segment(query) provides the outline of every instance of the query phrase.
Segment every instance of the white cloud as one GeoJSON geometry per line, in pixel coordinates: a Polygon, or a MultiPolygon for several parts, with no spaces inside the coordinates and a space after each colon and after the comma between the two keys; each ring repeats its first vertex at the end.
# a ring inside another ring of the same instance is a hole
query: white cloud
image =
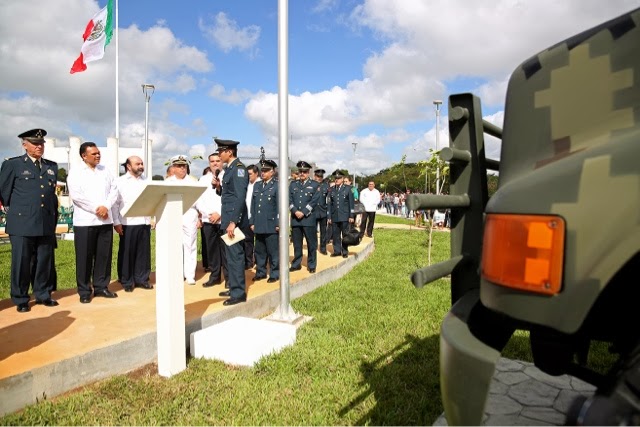
{"type": "Polygon", "coordinates": [[[245,89],[240,90],[236,89],[232,89],[231,91],[226,91],[223,85],[218,84],[214,84],[211,88],[208,93],[212,98],[225,102],[236,105],[238,105],[250,99],[253,95],[251,92],[245,89]]]}
{"type": "MultiPolygon", "coordinates": [[[[354,8],[348,23],[361,30],[369,30],[385,43],[383,49],[372,54],[363,65],[361,78],[349,81],[346,85],[316,92],[306,92],[290,95],[289,114],[291,133],[302,139],[327,144],[326,149],[342,158],[350,158],[350,135],[369,125],[400,127],[423,122],[430,127],[434,116],[432,99],[447,99],[453,83],[457,89],[467,80],[474,83],[462,89],[481,96],[485,107],[503,108],[508,77],[517,65],[539,51],[561,40],[638,6],[638,0],[626,0],[604,3],[599,0],[579,0],[526,2],[514,0],[471,2],[461,0],[445,2],[366,0],[354,8]]],[[[260,126],[268,135],[277,135],[277,94],[258,93],[246,104],[245,115],[260,126]]],[[[429,147],[435,147],[435,132],[432,128],[405,151],[409,160],[423,158],[429,147]]],[[[369,164],[373,165],[380,152],[358,155],[363,166],[365,156],[371,156],[369,164]]],[[[446,121],[442,119],[440,141],[448,141],[446,121]]],[[[488,149],[493,154],[500,153],[495,143],[489,136],[488,149]]],[[[330,1],[320,1],[315,7],[321,9],[334,4],[330,1]]]]}
{"type": "Polygon", "coordinates": [[[199,26],[204,35],[215,44],[218,48],[227,53],[234,49],[241,51],[250,51],[255,47],[260,37],[261,30],[259,26],[255,25],[251,25],[240,28],[235,20],[230,19],[224,12],[219,12],[213,19],[213,25],[207,25],[203,19],[199,19],[199,26]]]}

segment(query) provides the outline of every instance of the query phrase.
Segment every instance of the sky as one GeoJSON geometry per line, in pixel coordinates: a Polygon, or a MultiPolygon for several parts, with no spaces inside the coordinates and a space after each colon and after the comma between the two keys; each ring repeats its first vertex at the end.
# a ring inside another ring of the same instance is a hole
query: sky
{"type": "MultiPolygon", "coordinates": [[[[105,146],[107,138],[116,136],[116,55],[118,51],[119,139],[122,147],[141,147],[145,131],[145,100],[141,84],[153,84],[156,88],[149,102],[149,139],[153,141],[153,169],[156,174],[173,154],[207,155],[214,150],[213,137],[240,141],[239,157],[247,163],[255,162],[263,146],[267,157],[279,163],[278,152],[278,0],[184,0],[176,1],[118,0],[118,50],[113,39],[102,60],[89,63],[86,72],[68,73],[82,46],[82,34],[90,18],[107,4],[105,0],[0,0],[0,157],[10,157],[23,153],[18,135],[28,129],[43,128],[62,145],[73,136],[105,146]]],[[[313,162],[328,172],[341,168],[360,174],[372,174],[406,158],[407,163],[428,159],[429,149],[448,145],[447,98],[452,94],[469,91],[481,97],[484,118],[501,127],[508,76],[521,63],[538,52],[566,38],[640,6],[640,0],[331,0],[295,0],[288,2],[288,147],[291,160],[313,162]],[[434,100],[443,100],[437,137],[434,100]]],[[[487,141],[487,156],[499,159],[499,142],[487,141]]],[[[197,176],[207,162],[198,159],[192,168],[197,176]]]]}

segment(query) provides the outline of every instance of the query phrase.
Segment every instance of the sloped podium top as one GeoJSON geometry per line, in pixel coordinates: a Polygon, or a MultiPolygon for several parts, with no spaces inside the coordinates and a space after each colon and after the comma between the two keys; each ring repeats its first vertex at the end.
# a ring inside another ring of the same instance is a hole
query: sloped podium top
{"type": "Polygon", "coordinates": [[[148,181],[140,189],[133,202],[126,205],[123,210],[123,216],[129,217],[146,216],[152,216],[156,214],[156,209],[159,203],[163,200],[165,195],[174,194],[178,194],[182,196],[182,213],[186,212],[206,190],[206,185],[195,181],[191,182],[189,181],[177,183],[176,181],[148,181]]]}

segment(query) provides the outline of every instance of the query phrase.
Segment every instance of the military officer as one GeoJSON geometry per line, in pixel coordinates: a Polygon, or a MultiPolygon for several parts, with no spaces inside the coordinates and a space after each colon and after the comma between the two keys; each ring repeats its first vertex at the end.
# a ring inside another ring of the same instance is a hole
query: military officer
{"type": "Polygon", "coordinates": [[[307,245],[307,268],[310,273],[315,273],[316,269],[317,236],[316,229],[316,215],[315,210],[321,195],[319,189],[319,184],[309,178],[309,172],[312,166],[305,161],[299,161],[296,165],[298,169],[298,179],[290,183],[289,190],[289,198],[290,202],[289,209],[291,213],[292,240],[294,248],[294,256],[289,271],[295,271],[300,270],[303,256],[303,235],[307,245]]]}
{"type": "Polygon", "coordinates": [[[57,306],[58,302],[51,298],[51,275],[55,270],[53,257],[56,241],[55,235],[58,201],[55,191],[57,180],[58,164],[43,158],[46,132],[44,129],[33,129],[18,135],[26,154],[3,161],[0,171],[0,201],[6,212],[6,231],[10,238],[11,246],[11,298],[19,313],[30,311],[28,290],[31,282],[36,303],[50,307],[57,306]],[[35,269],[31,264],[35,256],[35,269]]]}
{"type": "MultiPolygon", "coordinates": [[[[221,203],[221,230],[232,240],[235,236],[235,230],[248,226],[248,218],[246,200],[246,194],[248,183],[248,174],[245,166],[237,156],[237,149],[238,141],[214,139],[218,147],[218,152],[221,160],[226,166],[220,185],[221,203]]],[[[220,296],[230,297],[222,304],[233,305],[246,301],[247,296],[244,270],[245,264],[244,244],[240,241],[226,247],[225,253],[229,279],[229,290],[221,292],[220,296]]]]}
{"type": "Polygon", "coordinates": [[[343,259],[348,257],[348,250],[347,246],[342,244],[342,237],[348,230],[349,224],[354,222],[355,215],[354,208],[354,196],[350,186],[343,184],[345,175],[342,171],[336,170],[331,174],[335,179],[335,185],[329,194],[328,208],[329,222],[332,226],[333,252],[330,257],[336,257],[342,255],[343,259]]]}
{"type": "Polygon", "coordinates": [[[329,190],[329,184],[324,179],[325,169],[316,169],[314,172],[314,179],[319,185],[320,196],[316,211],[316,219],[317,225],[320,231],[320,253],[327,256],[327,250],[326,248],[328,239],[327,234],[327,197],[329,190]]]}
{"type": "Polygon", "coordinates": [[[250,222],[252,230],[255,234],[255,246],[256,274],[253,280],[257,281],[267,278],[267,262],[270,268],[268,283],[279,281],[279,249],[278,233],[279,229],[278,200],[278,181],[273,178],[277,164],[271,160],[265,160],[261,165],[261,181],[257,181],[253,188],[250,222]]]}

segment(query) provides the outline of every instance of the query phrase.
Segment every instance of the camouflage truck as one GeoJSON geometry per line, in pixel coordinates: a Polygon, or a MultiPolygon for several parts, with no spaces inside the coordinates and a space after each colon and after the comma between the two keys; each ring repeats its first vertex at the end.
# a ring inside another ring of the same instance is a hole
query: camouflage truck
{"type": "Polygon", "coordinates": [[[640,278],[640,8],[550,47],[522,63],[511,75],[507,91],[503,130],[483,120],[480,100],[472,94],[451,95],[448,104],[450,144],[439,153],[450,165],[450,195],[410,195],[408,209],[452,208],[451,259],[413,272],[412,281],[418,287],[450,274],[452,306],[440,329],[440,372],[442,401],[450,425],[480,425],[497,359],[516,330],[528,331],[533,361],[543,371],[552,375],[570,374],[597,386],[595,396],[575,400],[568,422],[582,424],[605,424],[636,425],[640,423],[640,278]],[[589,369],[586,364],[591,342],[605,342],[616,361],[605,375],[589,369]],[[485,158],[485,133],[501,139],[500,160],[485,158]],[[487,189],[487,170],[500,171],[497,192],[489,199],[487,189]]]}

